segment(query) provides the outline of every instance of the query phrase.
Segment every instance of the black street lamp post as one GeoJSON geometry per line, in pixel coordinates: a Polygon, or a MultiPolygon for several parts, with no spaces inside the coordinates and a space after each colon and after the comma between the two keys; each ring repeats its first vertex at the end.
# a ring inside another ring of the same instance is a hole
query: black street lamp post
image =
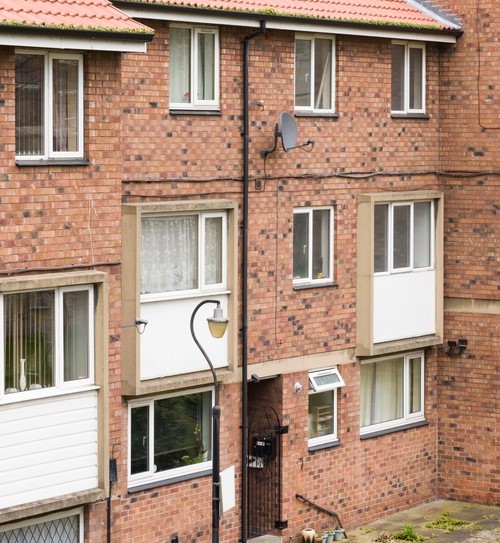
{"type": "Polygon", "coordinates": [[[211,334],[215,338],[220,338],[225,334],[229,320],[223,316],[223,311],[218,300],[207,299],[200,302],[193,311],[190,321],[190,327],[192,338],[200,350],[207,362],[211,372],[214,384],[214,404],[212,410],[212,543],[219,543],[219,520],[220,498],[220,418],[221,410],[219,404],[219,385],[215,369],[209,357],[197,338],[194,329],[194,323],[195,317],[199,309],[204,305],[209,303],[216,304],[213,317],[207,319],[211,334]]]}

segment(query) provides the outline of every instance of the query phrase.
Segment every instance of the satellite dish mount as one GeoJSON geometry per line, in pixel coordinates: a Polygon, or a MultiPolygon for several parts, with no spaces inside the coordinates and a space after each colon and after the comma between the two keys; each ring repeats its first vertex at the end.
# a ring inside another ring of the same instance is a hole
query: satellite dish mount
{"type": "Polygon", "coordinates": [[[297,145],[297,141],[298,131],[296,123],[293,117],[289,114],[285,112],[281,112],[279,119],[279,123],[275,125],[274,139],[274,145],[272,149],[264,149],[260,151],[260,156],[265,159],[268,155],[276,151],[277,148],[278,138],[281,138],[283,149],[286,152],[298,148],[304,148],[309,145],[314,146],[314,141],[308,139],[305,143],[297,145]]]}

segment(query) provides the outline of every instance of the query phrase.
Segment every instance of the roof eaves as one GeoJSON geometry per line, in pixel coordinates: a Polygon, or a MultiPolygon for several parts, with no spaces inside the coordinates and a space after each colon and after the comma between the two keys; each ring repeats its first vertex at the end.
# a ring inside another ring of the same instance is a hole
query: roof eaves
{"type": "Polygon", "coordinates": [[[272,8],[268,8],[260,10],[240,9],[223,9],[175,5],[167,1],[163,2],[145,3],[140,0],[112,0],[115,6],[125,10],[133,6],[135,10],[154,11],[165,11],[204,14],[211,15],[215,14],[237,16],[250,19],[258,18],[267,21],[277,20],[286,21],[294,21],[301,20],[320,25],[329,25],[334,24],[340,27],[369,28],[383,28],[387,30],[410,31],[424,31],[431,34],[445,34],[458,36],[463,33],[453,25],[445,29],[438,21],[424,25],[413,23],[362,19],[337,19],[285,12],[279,12],[272,8]]]}
{"type": "Polygon", "coordinates": [[[93,27],[89,26],[81,27],[65,25],[50,25],[28,24],[21,22],[14,22],[0,21],[0,32],[7,31],[11,33],[67,36],[76,35],[83,38],[86,37],[90,38],[97,37],[104,39],[126,40],[151,41],[154,36],[154,31],[146,27],[131,30],[123,29],[118,30],[100,27],[93,27]]]}

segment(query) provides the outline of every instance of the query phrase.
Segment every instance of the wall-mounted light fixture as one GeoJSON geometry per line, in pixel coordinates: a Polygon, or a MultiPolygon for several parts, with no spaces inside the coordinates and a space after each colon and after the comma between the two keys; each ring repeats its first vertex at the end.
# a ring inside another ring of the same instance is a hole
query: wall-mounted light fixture
{"type": "Polygon", "coordinates": [[[148,320],[138,317],[137,316],[133,324],[126,324],[122,325],[122,328],[125,328],[136,327],[137,331],[139,334],[143,334],[145,330],[148,323],[148,320]]]}
{"type": "Polygon", "coordinates": [[[448,347],[444,351],[445,354],[452,357],[458,357],[464,352],[467,347],[468,343],[467,339],[462,338],[457,341],[453,340],[448,340],[447,345],[448,347]]]}
{"type": "Polygon", "coordinates": [[[294,385],[294,391],[296,394],[300,394],[304,388],[302,384],[298,382],[297,381],[294,385]]]}

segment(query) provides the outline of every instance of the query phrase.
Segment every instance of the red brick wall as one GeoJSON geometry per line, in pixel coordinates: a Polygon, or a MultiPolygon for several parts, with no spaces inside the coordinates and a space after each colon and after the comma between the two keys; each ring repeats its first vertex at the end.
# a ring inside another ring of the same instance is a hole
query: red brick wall
{"type": "MultiPolygon", "coordinates": [[[[85,85],[85,157],[90,160],[90,166],[69,166],[53,165],[16,167],[15,162],[15,93],[14,48],[3,47],[1,51],[2,61],[0,84],[2,90],[0,124],[1,139],[0,154],[1,173],[0,184],[0,223],[2,233],[0,239],[0,277],[50,272],[60,272],[89,268],[109,273],[109,329],[103,333],[111,338],[109,346],[110,389],[111,411],[122,402],[119,388],[120,372],[119,328],[121,324],[120,309],[121,203],[120,101],[120,66],[118,53],[87,52],[84,57],[85,85]]],[[[91,508],[92,516],[86,519],[88,541],[106,541],[105,510],[101,504],[91,508]]],[[[112,418],[110,429],[113,443],[116,430],[121,424],[120,419],[112,418]]]]}
{"type": "Polygon", "coordinates": [[[445,315],[445,340],[468,339],[468,348],[460,358],[439,357],[439,494],[444,497],[500,504],[500,475],[498,470],[499,446],[496,425],[500,415],[498,338],[500,333],[499,259],[500,221],[497,208],[500,197],[499,157],[500,147],[500,95],[498,90],[499,76],[497,62],[500,46],[495,36],[500,20],[500,5],[492,1],[479,3],[471,0],[442,0],[441,4],[456,13],[463,22],[464,33],[456,47],[450,47],[443,56],[441,101],[443,126],[441,168],[455,173],[441,177],[446,203],[445,234],[445,296],[461,300],[466,305],[445,315]]]}
{"type": "MultiPolygon", "coordinates": [[[[258,152],[273,147],[275,126],[281,111],[293,112],[293,33],[270,32],[250,43],[250,101],[261,100],[264,107],[250,106],[250,130],[249,319],[249,354],[250,364],[353,348],[355,343],[356,225],[356,195],[362,192],[427,189],[437,187],[439,58],[437,46],[428,45],[428,120],[393,120],[390,116],[390,41],[342,37],[337,38],[337,118],[297,118],[300,142],[311,138],[317,142],[311,154],[298,149],[286,154],[280,148],[264,162],[258,152]],[[297,291],[292,290],[292,241],[293,207],[335,204],[335,276],[338,286],[297,291]],[[256,188],[254,177],[262,182],[256,188]]],[[[297,538],[300,530],[318,516],[294,497],[300,492],[325,507],[338,513],[347,528],[433,497],[436,491],[436,367],[434,351],[430,349],[427,365],[426,427],[359,441],[359,363],[342,365],[341,370],[347,385],[339,395],[339,447],[311,453],[307,451],[307,394],[293,394],[293,384],[297,379],[307,386],[307,373],[283,373],[281,395],[272,403],[283,408],[280,417],[290,430],[283,438],[283,515],[290,525],[281,535],[297,538]]],[[[242,39],[251,30],[221,29],[221,116],[173,115],[168,112],[168,26],[147,20],[157,33],[147,55],[127,55],[123,63],[124,113],[123,117],[124,195],[126,201],[156,201],[223,197],[242,202],[242,39]]],[[[150,541],[162,540],[153,527],[162,527],[163,538],[178,532],[181,541],[208,539],[210,517],[209,478],[204,478],[126,497],[122,488],[122,529],[130,538],[146,532],[150,541]]],[[[231,405],[221,400],[223,418],[232,410],[229,429],[223,419],[221,442],[232,451],[229,457],[238,464],[240,422],[234,408],[240,401],[238,385],[231,385],[231,405]]],[[[239,535],[239,506],[226,517],[220,539],[233,542],[239,535]]]]}

